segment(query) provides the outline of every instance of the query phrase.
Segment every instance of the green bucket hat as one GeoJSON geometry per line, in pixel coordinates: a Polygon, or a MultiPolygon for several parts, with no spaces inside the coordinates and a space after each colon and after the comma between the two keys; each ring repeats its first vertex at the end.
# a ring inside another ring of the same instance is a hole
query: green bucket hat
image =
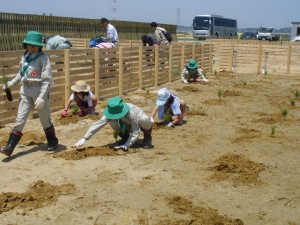
{"type": "Polygon", "coordinates": [[[42,39],[43,37],[41,33],[34,31],[31,31],[27,32],[25,39],[23,42],[25,44],[29,44],[39,46],[44,46],[44,45],[42,41],[42,39]]]}
{"type": "Polygon", "coordinates": [[[125,103],[124,103],[122,98],[118,97],[113,97],[108,100],[107,106],[104,110],[104,115],[109,119],[116,120],[114,119],[119,119],[126,115],[129,110],[129,106],[125,103]]]}
{"type": "Polygon", "coordinates": [[[187,67],[187,68],[191,69],[194,69],[198,67],[198,65],[195,60],[191,60],[193,59],[189,60],[187,67]]]}

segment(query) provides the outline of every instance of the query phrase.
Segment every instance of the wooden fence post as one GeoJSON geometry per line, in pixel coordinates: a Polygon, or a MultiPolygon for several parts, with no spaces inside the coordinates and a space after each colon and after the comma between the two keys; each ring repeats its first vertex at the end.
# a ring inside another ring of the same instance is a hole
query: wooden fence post
{"type": "Polygon", "coordinates": [[[287,67],[286,74],[290,74],[290,70],[291,58],[291,45],[289,42],[288,46],[287,59],[287,67]]]}
{"type": "Polygon", "coordinates": [[[65,74],[65,105],[67,104],[70,96],[70,51],[69,49],[65,49],[64,52],[64,58],[65,74]]]}
{"type": "Polygon", "coordinates": [[[192,59],[196,60],[197,61],[195,58],[195,43],[193,43],[192,46],[192,59]]]}
{"type": "Polygon", "coordinates": [[[159,46],[155,46],[155,75],[154,86],[158,86],[158,76],[159,60],[159,46]]]}
{"type": "Polygon", "coordinates": [[[185,44],[183,44],[181,50],[181,68],[184,68],[185,64],[185,44]]]}
{"type": "Polygon", "coordinates": [[[210,43],[209,58],[209,72],[212,72],[212,63],[213,65],[212,58],[212,48],[213,50],[212,45],[214,44],[210,43]]]}
{"type": "Polygon", "coordinates": [[[120,47],[118,48],[119,52],[119,95],[122,96],[123,94],[123,47],[120,47]]]}
{"type": "Polygon", "coordinates": [[[171,45],[169,45],[169,82],[173,81],[172,80],[173,63],[173,46],[171,45]]]}
{"type": "Polygon", "coordinates": [[[99,81],[100,83],[100,50],[99,48],[95,48],[94,51],[94,55],[95,65],[94,63],[95,69],[95,91],[96,99],[99,100],[100,94],[99,81]]]}
{"type": "Polygon", "coordinates": [[[139,52],[138,50],[139,54],[139,59],[138,63],[139,67],[139,72],[138,76],[139,80],[139,89],[142,89],[143,87],[142,71],[142,59],[143,47],[141,46],[139,46],[139,52]]]}

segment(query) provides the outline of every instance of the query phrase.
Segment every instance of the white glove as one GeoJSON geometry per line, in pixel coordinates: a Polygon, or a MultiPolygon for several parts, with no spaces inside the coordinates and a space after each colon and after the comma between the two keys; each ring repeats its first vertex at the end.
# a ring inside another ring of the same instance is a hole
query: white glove
{"type": "Polygon", "coordinates": [[[205,82],[207,82],[209,81],[205,78],[203,78],[204,83],[205,82]]]}
{"type": "Polygon", "coordinates": [[[150,116],[151,123],[154,123],[154,119],[151,117],[150,116]]]}
{"type": "Polygon", "coordinates": [[[85,143],[86,139],[84,138],[81,139],[75,144],[75,148],[77,148],[81,146],[85,143]]]}
{"type": "Polygon", "coordinates": [[[183,79],[183,83],[188,84],[189,82],[185,79],[183,79]]]}
{"type": "Polygon", "coordinates": [[[171,122],[170,122],[166,125],[169,127],[174,127],[174,124],[171,122]]]}
{"type": "Polygon", "coordinates": [[[42,108],[43,110],[44,104],[44,100],[40,98],[37,98],[35,102],[35,109],[41,110],[42,108]]]}
{"type": "Polygon", "coordinates": [[[2,86],[2,89],[5,90],[8,88],[10,88],[12,86],[11,82],[8,81],[7,83],[2,86]]]}
{"type": "Polygon", "coordinates": [[[127,149],[129,148],[123,145],[119,146],[115,146],[114,149],[117,150],[121,149],[121,150],[125,151],[129,150],[127,149]]]}

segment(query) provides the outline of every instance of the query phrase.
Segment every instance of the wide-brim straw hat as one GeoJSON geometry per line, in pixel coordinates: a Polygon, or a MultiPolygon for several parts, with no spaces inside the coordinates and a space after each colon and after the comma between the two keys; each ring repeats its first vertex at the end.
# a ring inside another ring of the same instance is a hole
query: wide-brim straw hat
{"type": "Polygon", "coordinates": [[[129,110],[129,106],[125,103],[124,103],[122,98],[118,97],[113,97],[108,100],[107,106],[104,110],[104,114],[106,118],[113,120],[119,119],[123,117],[127,114],[129,110]]]}
{"type": "Polygon", "coordinates": [[[84,81],[82,80],[80,80],[76,82],[75,85],[71,86],[71,90],[72,90],[76,92],[88,92],[90,90],[90,86],[84,81]]]}

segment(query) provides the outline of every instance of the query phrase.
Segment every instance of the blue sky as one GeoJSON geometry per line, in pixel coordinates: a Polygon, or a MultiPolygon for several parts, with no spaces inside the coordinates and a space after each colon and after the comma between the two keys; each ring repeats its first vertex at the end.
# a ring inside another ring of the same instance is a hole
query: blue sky
{"type": "Polygon", "coordinates": [[[186,26],[190,26],[195,15],[204,14],[218,14],[226,17],[238,19],[238,28],[266,26],[273,26],[276,28],[289,27],[292,22],[300,22],[300,0],[250,0],[246,1],[242,0],[154,0],[147,1],[141,0],[54,0],[47,1],[33,0],[24,1],[23,0],[1,0],[0,12],[4,12],[30,14],[41,14],[46,13],[48,16],[51,12],[55,16],[86,18],[98,19],[105,16],[109,19],[114,19],[127,21],[148,22],[156,21],[158,23],[177,24],[186,26]],[[113,8],[117,9],[113,13],[113,8]]]}

